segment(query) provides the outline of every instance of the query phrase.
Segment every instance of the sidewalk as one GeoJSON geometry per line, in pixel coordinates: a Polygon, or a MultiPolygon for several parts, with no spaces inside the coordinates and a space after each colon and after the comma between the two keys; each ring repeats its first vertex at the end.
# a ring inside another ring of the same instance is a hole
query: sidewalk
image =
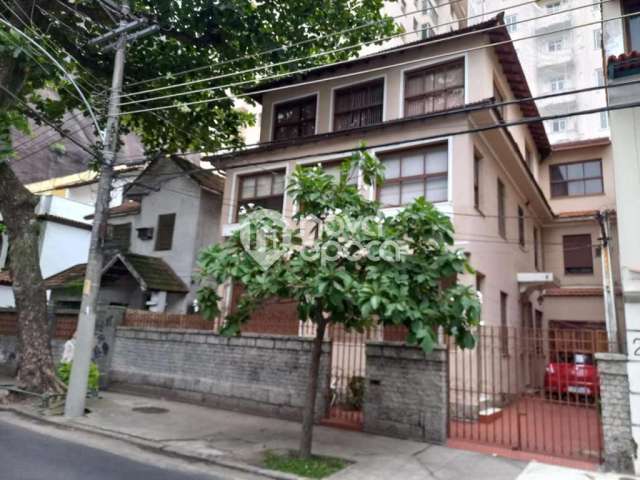
{"type": "MultiPolygon", "coordinates": [[[[297,449],[300,433],[299,423],[123,393],[103,392],[101,398],[90,402],[91,413],[81,419],[69,420],[59,417],[48,417],[47,420],[69,427],[78,427],[134,443],[149,449],[211,462],[277,478],[295,478],[290,475],[266,472],[259,466],[266,450],[283,451],[297,449]]],[[[314,430],[314,453],[350,460],[353,464],[330,478],[337,480],[386,480],[391,479],[414,480],[456,480],[462,478],[477,480],[601,480],[629,478],[568,469],[534,462],[530,463],[489,455],[422,443],[342,430],[317,425],[314,430]]]]}

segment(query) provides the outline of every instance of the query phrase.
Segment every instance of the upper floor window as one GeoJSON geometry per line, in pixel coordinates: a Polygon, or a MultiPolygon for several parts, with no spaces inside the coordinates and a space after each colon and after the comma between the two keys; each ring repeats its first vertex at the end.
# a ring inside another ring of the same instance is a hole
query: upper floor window
{"type": "Polygon", "coordinates": [[[421,37],[423,40],[432,37],[434,33],[433,29],[429,23],[428,22],[421,25],[421,37]]]}
{"type": "Polygon", "coordinates": [[[175,222],[176,216],[174,212],[170,214],[162,214],[158,216],[157,230],[155,248],[156,251],[164,251],[172,249],[172,242],[174,234],[175,222]]]}
{"type": "Polygon", "coordinates": [[[405,77],[405,88],[404,92],[405,104],[405,116],[410,116],[424,114],[459,107],[464,104],[464,60],[452,62],[407,73],[405,77]]]}
{"type": "Polygon", "coordinates": [[[593,273],[593,260],[591,238],[591,234],[581,234],[579,235],[571,235],[563,236],[563,250],[565,274],[589,274],[593,273]]]}
{"type": "Polygon", "coordinates": [[[566,79],[564,75],[558,75],[556,76],[550,77],[549,82],[549,86],[550,86],[549,90],[552,92],[560,92],[566,89],[566,79]]]}
{"type": "Polygon", "coordinates": [[[263,173],[240,177],[239,192],[236,215],[242,207],[257,206],[278,211],[282,211],[283,207],[285,179],[285,171],[275,171],[271,172],[263,173]]]}
{"type": "Polygon", "coordinates": [[[557,119],[551,120],[550,125],[550,129],[552,133],[560,133],[566,131],[567,127],[567,120],[564,118],[561,118],[557,119]]]}
{"type": "Polygon", "coordinates": [[[474,154],[474,166],[473,189],[474,203],[474,207],[479,210],[480,208],[480,184],[481,168],[482,158],[481,154],[476,151],[474,154]]]}
{"type": "Polygon", "coordinates": [[[378,79],[373,81],[359,84],[337,90],[335,94],[334,131],[367,126],[382,122],[383,114],[384,86],[384,79],[378,79]]]}
{"type": "Polygon", "coordinates": [[[448,147],[446,143],[418,150],[414,150],[391,155],[383,160],[385,168],[385,178],[384,183],[378,192],[378,199],[384,207],[389,207],[405,205],[422,196],[427,200],[434,203],[448,201],[448,147]]]}
{"type": "Polygon", "coordinates": [[[623,14],[627,15],[628,14],[637,13],[637,15],[630,16],[625,18],[625,28],[626,50],[629,51],[640,51],[640,0],[622,0],[622,6],[623,14]]]}
{"type": "Polygon", "coordinates": [[[597,30],[593,30],[593,41],[594,49],[598,50],[602,48],[602,30],[600,29],[595,29],[597,30]]]}
{"type": "Polygon", "coordinates": [[[536,271],[540,271],[539,252],[539,244],[538,246],[539,238],[539,230],[534,226],[533,230],[534,256],[534,266],[536,271]]]}
{"type": "Polygon", "coordinates": [[[558,52],[564,49],[564,39],[562,38],[556,38],[547,42],[547,50],[549,53],[553,53],[558,52]]]}
{"type": "Polygon", "coordinates": [[[517,14],[512,14],[510,15],[506,15],[505,18],[505,23],[507,27],[507,29],[509,33],[513,33],[517,32],[517,26],[518,28],[517,19],[517,14]]]}
{"type": "Polygon", "coordinates": [[[535,159],[532,151],[528,144],[525,144],[525,161],[529,169],[530,170],[534,169],[533,168],[534,161],[535,159]]]}
{"type": "Polygon", "coordinates": [[[494,81],[493,88],[493,95],[495,103],[497,104],[495,108],[499,111],[501,116],[504,121],[505,118],[505,106],[504,104],[505,100],[505,96],[502,92],[498,86],[494,81]]]}
{"type": "Polygon", "coordinates": [[[404,15],[406,12],[406,2],[405,0],[401,0],[400,5],[401,3],[401,11],[404,15]]]}
{"type": "Polygon", "coordinates": [[[525,216],[524,211],[522,207],[518,206],[518,241],[520,246],[524,247],[526,242],[525,235],[525,216]]]}
{"type": "Polygon", "coordinates": [[[601,160],[592,160],[590,161],[551,165],[551,197],[572,196],[578,196],[603,193],[603,186],[602,167],[601,160]]]}
{"type": "Polygon", "coordinates": [[[506,203],[505,205],[506,198],[505,191],[505,187],[502,181],[499,178],[497,181],[497,206],[498,232],[501,237],[506,239],[506,203]]]}
{"type": "Polygon", "coordinates": [[[312,96],[276,105],[274,111],[274,129],[273,140],[283,140],[307,136],[315,134],[317,96],[312,96]]]}
{"type": "Polygon", "coordinates": [[[125,223],[123,224],[115,224],[109,225],[108,229],[107,242],[109,246],[123,252],[127,252],[130,248],[132,228],[132,223],[125,223]]]}
{"type": "Polygon", "coordinates": [[[598,67],[595,71],[596,82],[597,86],[604,86],[605,82],[604,83],[604,78],[603,69],[598,67]]]}
{"type": "Polygon", "coordinates": [[[548,14],[553,13],[559,12],[562,6],[562,1],[558,0],[553,0],[547,3],[546,3],[545,7],[548,14]]]}
{"type": "Polygon", "coordinates": [[[608,127],[608,112],[606,111],[602,111],[604,112],[600,112],[599,116],[600,124],[600,128],[603,129],[607,129],[608,127]]]}

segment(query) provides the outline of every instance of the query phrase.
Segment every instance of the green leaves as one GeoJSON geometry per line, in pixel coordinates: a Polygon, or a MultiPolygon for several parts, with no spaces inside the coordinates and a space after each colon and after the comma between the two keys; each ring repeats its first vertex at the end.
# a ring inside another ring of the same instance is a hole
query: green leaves
{"type": "MultiPolygon", "coordinates": [[[[237,231],[222,244],[210,247],[201,253],[200,262],[203,277],[219,283],[231,282],[243,290],[234,312],[227,319],[226,334],[238,333],[241,325],[262,302],[273,297],[289,298],[297,301],[300,320],[314,320],[320,315],[326,316],[331,323],[341,323],[348,329],[360,330],[376,324],[407,326],[408,333],[407,341],[429,352],[437,345],[440,329],[464,348],[473,348],[475,341],[471,331],[479,322],[480,304],[473,288],[455,283],[455,277],[471,269],[464,254],[453,249],[453,227],[449,219],[423,198],[418,199],[395,216],[384,217],[377,202],[368,201],[346,183],[346,175],[356,165],[366,181],[377,181],[382,169],[379,160],[365,152],[351,157],[341,165],[339,180],[317,167],[296,167],[289,183],[289,192],[299,206],[298,220],[303,223],[310,214],[316,218],[314,234],[303,243],[291,244],[286,239],[298,237],[299,230],[282,227],[269,237],[270,247],[288,252],[266,270],[260,269],[244,249],[237,231]]],[[[260,231],[267,221],[246,217],[250,227],[260,231]]],[[[210,296],[202,301],[218,301],[218,297],[210,296]]]]}

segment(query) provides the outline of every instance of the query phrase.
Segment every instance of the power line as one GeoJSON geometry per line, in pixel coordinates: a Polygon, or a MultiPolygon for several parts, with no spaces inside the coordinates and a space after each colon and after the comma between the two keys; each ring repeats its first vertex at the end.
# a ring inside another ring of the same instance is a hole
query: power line
{"type": "Polygon", "coordinates": [[[182,76],[187,74],[222,66],[257,57],[291,49],[297,47],[335,36],[345,34],[363,28],[369,27],[387,22],[389,19],[393,20],[425,11],[434,10],[441,7],[448,6],[458,3],[463,3],[467,0],[454,0],[444,3],[440,3],[435,7],[429,7],[425,9],[418,9],[398,15],[375,21],[366,23],[353,27],[339,31],[321,35],[298,42],[292,43],[256,53],[237,57],[210,65],[203,66],[185,70],[180,72],[167,74],[149,79],[139,81],[129,84],[129,86],[134,86],[159,80],[165,80],[168,76],[175,77],[182,76]]]}
{"type": "MultiPolygon", "coordinates": [[[[416,34],[418,31],[410,31],[367,41],[356,44],[323,51],[314,54],[251,68],[235,72],[228,73],[202,79],[195,79],[190,81],[172,85],[168,85],[131,93],[130,96],[136,96],[149,93],[201,83],[258,71],[307,60],[357,48],[379,42],[416,34]]],[[[537,2],[539,0],[531,0],[503,9],[499,9],[484,13],[434,25],[429,28],[434,28],[457,24],[461,21],[469,20],[491,14],[498,13],[537,2]]],[[[205,88],[184,93],[197,93],[203,91],[207,91],[205,88]]],[[[459,36],[449,37],[447,40],[464,36],[467,34],[460,34],[459,36]]],[[[397,50],[400,51],[405,48],[413,48],[411,47],[398,47],[397,50]]],[[[519,23],[534,20],[535,18],[518,22],[519,23]]],[[[341,61],[330,65],[336,65],[346,61],[341,61]]],[[[562,10],[560,13],[568,12],[570,10],[562,10]]],[[[149,101],[154,99],[147,99],[144,101],[149,101]]],[[[605,2],[612,0],[601,0],[605,2]]],[[[266,78],[261,78],[260,81],[264,80],[266,78]]],[[[427,30],[422,28],[420,31],[427,30]]],[[[169,98],[167,97],[157,97],[160,98],[169,98]]],[[[435,41],[432,43],[439,43],[435,41]]]]}
{"type": "MultiPolygon", "coordinates": [[[[368,73],[376,72],[423,62],[429,60],[442,59],[484,49],[496,47],[530,39],[556,34],[601,23],[601,21],[594,21],[555,30],[507,40],[456,50],[449,52],[396,63],[332,76],[331,80],[343,79],[368,73]]],[[[121,115],[142,113],[167,109],[184,108],[193,105],[208,103],[224,100],[228,100],[229,96],[223,96],[176,104],[122,112],[121,115]]],[[[238,98],[277,91],[326,82],[328,78],[320,78],[287,85],[260,89],[247,93],[240,93],[234,96],[238,98]]],[[[339,62],[312,67],[267,77],[261,80],[285,77],[341,64],[353,62],[353,59],[339,62]]],[[[389,51],[393,53],[408,48],[414,48],[440,42],[446,42],[458,37],[453,36],[434,40],[430,42],[420,43],[389,51]]],[[[491,27],[465,32],[460,36],[474,35],[485,33],[498,29],[506,28],[504,24],[498,24],[491,27]]],[[[211,87],[206,90],[210,91],[242,85],[254,81],[244,81],[222,86],[211,87]]],[[[611,21],[632,16],[637,14],[625,14],[605,20],[611,21]]],[[[133,102],[126,102],[122,105],[127,105],[133,102]]],[[[533,19],[527,19],[523,21],[530,21],[533,19]]],[[[605,2],[610,0],[602,0],[605,2]]]]}

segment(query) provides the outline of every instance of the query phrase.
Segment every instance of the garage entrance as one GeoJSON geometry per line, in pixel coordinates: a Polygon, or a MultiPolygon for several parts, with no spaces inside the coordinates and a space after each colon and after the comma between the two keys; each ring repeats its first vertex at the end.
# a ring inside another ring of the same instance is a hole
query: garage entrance
{"type": "Polygon", "coordinates": [[[509,449],[591,462],[601,462],[602,434],[599,407],[600,387],[594,360],[594,353],[609,350],[604,326],[551,322],[551,328],[543,329],[537,322],[530,328],[495,327],[483,326],[477,331],[478,344],[475,350],[466,351],[449,344],[449,438],[509,449]]]}

